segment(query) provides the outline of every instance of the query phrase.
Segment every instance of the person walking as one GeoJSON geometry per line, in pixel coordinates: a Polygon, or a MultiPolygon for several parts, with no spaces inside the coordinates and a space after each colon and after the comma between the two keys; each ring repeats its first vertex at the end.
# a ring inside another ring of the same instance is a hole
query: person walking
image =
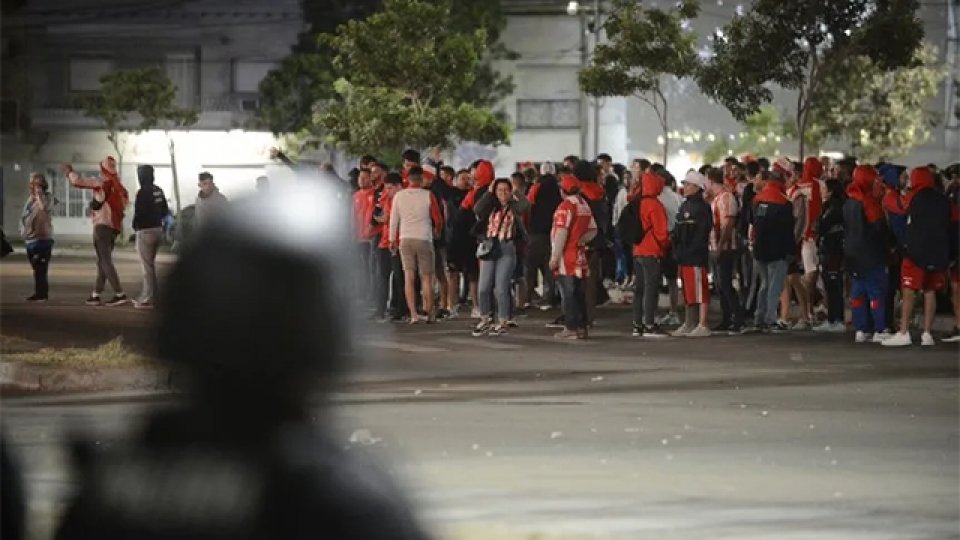
{"type": "Polygon", "coordinates": [[[118,175],[115,158],[109,156],[100,163],[100,176],[96,178],[83,177],[68,164],[63,167],[70,184],[79,189],[90,189],[93,193],[93,199],[90,204],[93,227],[93,241],[97,259],[97,273],[94,290],[85,303],[92,306],[106,305],[117,306],[128,303],[129,299],[123,291],[112,257],[116,239],[121,232],[125,208],[129,201],[129,196],[118,175]],[[114,297],[104,304],[100,298],[108,281],[114,291],[114,297]]]}
{"type": "Polygon", "coordinates": [[[778,323],[777,317],[780,298],[787,272],[788,260],[795,255],[794,216],[792,203],[785,194],[785,180],[792,172],[784,168],[779,162],[774,165],[771,175],[754,198],[753,222],[750,234],[753,245],[754,259],[759,268],[761,287],[758,295],[757,326],[759,330],[785,331],[789,329],[788,325],[778,323]]]}
{"type": "Polygon", "coordinates": [[[55,201],[49,191],[49,185],[43,173],[35,172],[30,175],[29,186],[30,195],[24,206],[21,217],[20,228],[21,237],[25,243],[26,253],[33,272],[34,282],[34,293],[26,298],[26,302],[46,302],[49,297],[49,290],[48,271],[54,243],[51,211],[55,201]]]}
{"type": "Polygon", "coordinates": [[[435,255],[433,241],[442,231],[443,219],[436,199],[431,192],[423,188],[423,170],[418,166],[413,166],[407,172],[407,180],[409,187],[401,191],[394,196],[390,213],[389,227],[392,250],[399,253],[404,274],[404,292],[410,312],[410,323],[426,322],[434,323],[434,290],[433,283],[435,268],[435,255]],[[419,315],[416,308],[416,280],[419,273],[423,302],[422,307],[426,317],[419,315]]]}
{"type": "Polygon", "coordinates": [[[588,335],[587,328],[588,324],[584,280],[589,274],[586,245],[599,233],[589,205],[579,194],[579,181],[574,177],[568,175],[561,179],[560,186],[563,198],[555,213],[551,233],[551,252],[549,266],[556,274],[556,279],[561,295],[564,328],[553,337],[560,339],[586,339],[588,335]]]}
{"type": "Polygon", "coordinates": [[[707,179],[699,172],[691,170],[681,182],[684,201],[677,212],[676,225],[672,235],[672,253],[678,265],[686,308],[685,321],[672,335],[676,337],[708,337],[712,334],[708,324],[709,302],[710,304],[708,276],[710,235],[713,228],[713,214],[710,207],[703,197],[707,184],[707,179]]]}
{"type": "Polygon", "coordinates": [[[481,315],[481,319],[472,332],[474,336],[505,334],[512,317],[511,283],[517,264],[517,244],[525,238],[526,232],[522,217],[530,206],[524,195],[513,187],[510,180],[501,177],[491,184],[489,191],[480,197],[474,208],[477,218],[477,228],[480,240],[477,255],[480,261],[478,292],[481,315]],[[493,299],[496,303],[496,316],[494,316],[493,299]]]}
{"type": "Polygon", "coordinates": [[[157,293],[157,277],[155,264],[157,253],[163,237],[163,219],[170,214],[165,194],[161,188],[155,185],[154,168],[149,165],[142,165],[137,168],[138,181],[141,187],[136,194],[133,223],[133,227],[136,233],[136,246],[141,262],[143,277],[143,286],[140,294],[134,301],[134,307],[138,309],[153,309],[155,297],[157,293]]]}

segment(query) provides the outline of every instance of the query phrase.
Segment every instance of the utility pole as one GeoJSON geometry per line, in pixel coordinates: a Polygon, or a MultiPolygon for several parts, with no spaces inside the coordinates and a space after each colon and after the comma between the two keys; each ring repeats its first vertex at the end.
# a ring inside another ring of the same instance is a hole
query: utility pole
{"type": "MultiPolygon", "coordinates": [[[[593,100],[593,153],[591,158],[595,158],[599,153],[599,147],[600,97],[595,96],[593,100]]],[[[595,52],[599,43],[600,25],[600,0],[594,0],[593,13],[594,17],[592,30],[593,34],[593,51],[595,52]]]]}
{"type": "MultiPolygon", "coordinates": [[[[589,99],[585,92],[580,88],[580,109],[579,113],[580,127],[580,153],[581,159],[586,159],[588,151],[588,137],[589,125],[587,113],[587,109],[589,105],[589,99]]],[[[580,8],[578,11],[580,22],[580,35],[581,71],[587,68],[588,60],[587,25],[585,12],[580,8]]]]}

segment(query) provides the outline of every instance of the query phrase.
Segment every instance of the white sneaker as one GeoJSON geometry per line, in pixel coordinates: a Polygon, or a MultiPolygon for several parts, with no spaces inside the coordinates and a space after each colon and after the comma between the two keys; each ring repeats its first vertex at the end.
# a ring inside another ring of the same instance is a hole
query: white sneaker
{"type": "Polygon", "coordinates": [[[912,345],[912,339],[910,333],[897,333],[891,337],[886,340],[882,342],[882,346],[887,347],[903,347],[912,345]]]}
{"type": "Polygon", "coordinates": [[[870,336],[864,332],[860,331],[857,331],[855,337],[855,343],[866,343],[871,341],[870,336]]]}
{"type": "Polygon", "coordinates": [[[812,331],[818,333],[826,333],[831,332],[833,327],[833,323],[827,322],[829,321],[825,321],[820,324],[812,328],[812,331]]]}
{"type": "Polygon", "coordinates": [[[702,325],[699,325],[689,333],[686,337],[695,338],[700,338],[709,337],[713,334],[710,329],[702,325]]]}
{"type": "Polygon", "coordinates": [[[676,337],[685,337],[689,335],[694,329],[694,327],[690,326],[685,323],[678,329],[671,333],[671,336],[676,337]]]}
{"type": "Polygon", "coordinates": [[[893,334],[888,332],[884,331],[880,332],[874,334],[872,341],[874,343],[882,343],[884,341],[893,337],[893,334]]]}
{"type": "Polygon", "coordinates": [[[923,332],[921,339],[921,346],[935,346],[936,342],[931,333],[927,332],[923,332]]]}
{"type": "Polygon", "coordinates": [[[456,308],[449,310],[449,313],[446,318],[449,319],[457,319],[460,317],[459,313],[456,308]]]}
{"type": "Polygon", "coordinates": [[[831,333],[835,333],[839,334],[844,333],[848,330],[847,329],[846,325],[842,322],[838,321],[832,325],[832,328],[827,332],[831,333]]]}
{"type": "Polygon", "coordinates": [[[482,315],[478,307],[473,309],[471,312],[471,318],[474,319],[481,319],[482,315]]]}
{"type": "Polygon", "coordinates": [[[803,320],[799,320],[792,326],[791,331],[809,331],[811,328],[810,322],[803,320]]]}
{"type": "Polygon", "coordinates": [[[677,315],[671,312],[664,316],[659,319],[658,323],[662,326],[674,326],[682,324],[677,315]]]}

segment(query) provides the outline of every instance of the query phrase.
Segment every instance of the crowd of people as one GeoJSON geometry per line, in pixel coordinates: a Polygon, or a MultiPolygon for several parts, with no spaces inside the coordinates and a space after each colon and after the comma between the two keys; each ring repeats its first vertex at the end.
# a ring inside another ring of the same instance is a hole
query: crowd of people
{"type": "MultiPolygon", "coordinates": [[[[426,324],[468,316],[477,321],[471,333],[476,337],[501,335],[518,326],[517,315],[527,310],[561,310],[551,324],[558,339],[585,339],[596,322],[597,306],[632,297],[633,336],[656,339],[667,336],[696,338],[752,332],[846,332],[848,307],[856,341],[903,347],[914,343],[910,331],[916,297],[923,296],[920,343],[931,346],[937,294],[950,287],[955,323],[945,341],[960,341],[960,238],[960,163],[939,171],[933,165],[911,169],[889,163],[859,164],[853,159],[806,158],[801,164],[785,158],[728,157],[720,168],[706,165],[678,180],[662,165],[637,158],[627,168],[601,153],[593,162],[569,155],[560,162],[522,163],[509,178],[497,178],[492,162],[480,159],[461,171],[442,164],[438,150],[425,159],[416,150],[407,150],[396,172],[373,156],[364,156],[341,187],[345,198],[352,197],[352,228],[359,250],[356,285],[375,320],[426,324]],[[710,301],[717,296],[721,320],[710,326],[710,301]],[[660,297],[666,292],[670,310],[660,314],[660,297]]],[[[62,169],[72,186],[93,191],[90,208],[97,265],[96,283],[86,304],[116,306],[129,303],[111,258],[130,197],[117,176],[116,162],[108,156],[100,165],[100,176],[85,179],[68,165],[62,169]],[[108,301],[101,298],[108,283],[114,294],[108,301]]],[[[137,170],[140,188],[135,197],[133,226],[143,271],[143,287],[133,306],[151,310],[157,288],[155,261],[164,230],[173,220],[164,192],[154,182],[153,167],[142,164],[137,170]]],[[[35,293],[26,300],[41,303],[49,298],[48,268],[53,245],[52,199],[46,177],[34,172],[21,221],[21,233],[35,277],[35,293]]],[[[208,172],[199,173],[194,225],[228,204],[208,172]]],[[[270,157],[297,168],[282,152],[273,150],[270,157]]],[[[258,190],[268,189],[268,178],[257,179],[258,190]]]]}
{"type": "Polygon", "coordinates": [[[901,346],[913,344],[910,332],[916,298],[922,292],[921,345],[931,345],[937,294],[950,286],[955,325],[944,341],[960,341],[960,285],[958,279],[960,200],[960,164],[939,170],[932,165],[910,169],[892,164],[859,164],[853,159],[807,158],[801,163],[782,158],[729,157],[721,167],[706,166],[689,172],[678,182],[664,166],[637,158],[627,169],[603,153],[591,162],[569,155],[560,163],[520,164],[510,178],[497,178],[492,163],[482,159],[459,171],[442,164],[437,153],[423,160],[416,150],[407,150],[397,173],[370,155],[361,159],[354,173],[353,224],[361,254],[362,284],[374,320],[417,323],[460,318],[462,308],[470,307],[474,336],[497,336],[517,326],[516,315],[524,310],[561,308],[561,315],[547,326],[559,328],[557,339],[585,339],[596,321],[596,307],[632,291],[634,337],[701,337],[758,332],[846,332],[848,306],[857,342],[901,346]],[[719,298],[720,323],[709,325],[711,295],[719,298]],[[664,290],[670,298],[670,312],[660,317],[659,300],[664,290]]]}

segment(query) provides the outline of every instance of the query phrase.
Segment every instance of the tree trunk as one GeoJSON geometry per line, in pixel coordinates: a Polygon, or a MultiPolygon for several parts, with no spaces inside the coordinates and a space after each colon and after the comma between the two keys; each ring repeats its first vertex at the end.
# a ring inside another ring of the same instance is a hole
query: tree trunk
{"type": "Polygon", "coordinates": [[[174,199],[176,211],[175,214],[178,216],[182,208],[181,203],[181,198],[179,186],[178,176],[175,158],[175,144],[172,135],[167,131],[167,135],[169,143],[169,149],[174,199]]]}
{"type": "Polygon", "coordinates": [[[668,109],[668,105],[666,99],[661,96],[663,100],[663,111],[661,121],[661,125],[664,139],[663,152],[663,164],[665,168],[668,164],[669,148],[669,132],[668,109]]]}

